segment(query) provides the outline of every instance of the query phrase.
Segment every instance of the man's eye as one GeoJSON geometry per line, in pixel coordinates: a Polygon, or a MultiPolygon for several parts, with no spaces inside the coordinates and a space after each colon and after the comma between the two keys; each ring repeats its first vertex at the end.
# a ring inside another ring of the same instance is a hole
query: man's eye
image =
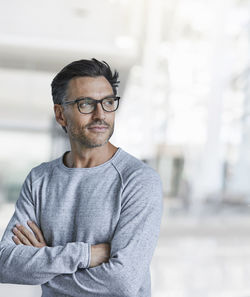
{"type": "Polygon", "coordinates": [[[83,101],[80,102],[80,107],[84,107],[93,105],[93,101],[87,100],[83,101]]]}
{"type": "Polygon", "coordinates": [[[114,103],[114,99],[108,99],[110,100],[106,100],[104,101],[105,105],[113,105],[114,103]]]}

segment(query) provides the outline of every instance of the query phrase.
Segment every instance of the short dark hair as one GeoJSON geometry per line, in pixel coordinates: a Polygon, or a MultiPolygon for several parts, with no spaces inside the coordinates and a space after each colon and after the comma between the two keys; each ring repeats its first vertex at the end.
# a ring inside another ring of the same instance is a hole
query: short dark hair
{"type": "MultiPolygon", "coordinates": [[[[67,92],[68,84],[71,79],[75,77],[93,77],[104,76],[108,80],[112,87],[113,91],[116,96],[117,90],[120,81],[118,81],[119,74],[115,69],[113,74],[110,67],[105,61],[99,61],[93,57],[91,60],[84,59],[73,62],[67,65],[59,72],[57,74],[52,81],[51,85],[52,91],[52,96],[54,104],[62,104],[67,96],[67,92]]],[[[65,127],[62,127],[65,132],[66,131],[65,127]]]]}

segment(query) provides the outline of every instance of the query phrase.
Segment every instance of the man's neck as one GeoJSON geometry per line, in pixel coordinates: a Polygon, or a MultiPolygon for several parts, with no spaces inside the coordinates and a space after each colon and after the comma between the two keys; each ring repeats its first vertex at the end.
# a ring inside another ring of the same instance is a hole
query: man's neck
{"type": "Polygon", "coordinates": [[[69,167],[70,168],[89,168],[97,166],[102,164],[111,159],[113,155],[114,155],[118,148],[113,145],[109,142],[107,144],[101,147],[93,148],[89,149],[83,149],[79,151],[74,148],[71,147],[71,151],[66,154],[65,154],[63,162],[64,162],[65,166],[69,167]]]}

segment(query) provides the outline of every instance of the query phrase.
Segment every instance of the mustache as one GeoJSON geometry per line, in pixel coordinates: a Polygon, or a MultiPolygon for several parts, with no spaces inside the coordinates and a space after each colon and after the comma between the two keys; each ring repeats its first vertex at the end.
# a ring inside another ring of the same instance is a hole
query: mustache
{"type": "Polygon", "coordinates": [[[96,121],[89,124],[84,127],[89,128],[93,127],[91,126],[102,125],[107,127],[111,126],[104,121],[99,121],[101,120],[97,121],[96,121]]]}

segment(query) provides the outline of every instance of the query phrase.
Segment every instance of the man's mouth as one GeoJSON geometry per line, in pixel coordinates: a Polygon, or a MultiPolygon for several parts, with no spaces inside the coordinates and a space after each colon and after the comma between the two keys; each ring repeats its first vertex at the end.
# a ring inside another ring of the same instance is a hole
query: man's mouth
{"type": "Polygon", "coordinates": [[[94,132],[103,132],[107,130],[108,128],[108,126],[100,125],[96,125],[88,127],[88,129],[94,132]]]}

